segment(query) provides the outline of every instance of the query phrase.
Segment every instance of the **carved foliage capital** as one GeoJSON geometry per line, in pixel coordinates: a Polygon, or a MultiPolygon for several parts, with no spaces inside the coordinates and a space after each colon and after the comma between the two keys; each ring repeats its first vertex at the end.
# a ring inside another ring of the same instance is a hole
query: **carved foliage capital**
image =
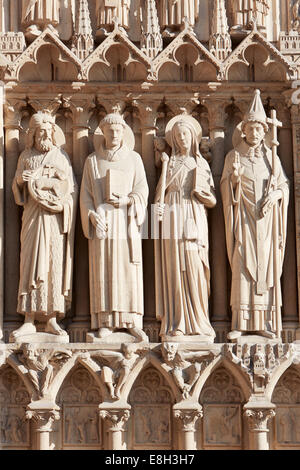
{"type": "Polygon", "coordinates": [[[26,107],[27,103],[25,100],[14,98],[12,98],[5,101],[4,105],[5,127],[8,128],[19,128],[20,126],[21,121],[22,117],[22,110],[26,107]]]}
{"type": "Polygon", "coordinates": [[[171,100],[166,102],[166,103],[174,115],[187,114],[191,114],[196,106],[200,104],[200,102],[197,98],[193,97],[192,98],[178,99],[171,100]]]}
{"type": "Polygon", "coordinates": [[[248,420],[250,428],[250,431],[255,432],[268,432],[268,420],[274,418],[276,413],[273,409],[258,408],[254,408],[252,409],[247,409],[244,414],[248,420]]]}
{"type": "Polygon", "coordinates": [[[95,102],[94,97],[90,96],[81,97],[73,96],[63,97],[63,107],[68,110],[67,114],[70,116],[75,126],[88,127],[88,122],[94,109],[96,106],[95,102]]]}
{"type": "Polygon", "coordinates": [[[28,100],[28,104],[33,108],[35,112],[45,112],[49,113],[53,116],[55,115],[62,103],[61,95],[56,95],[58,96],[44,96],[46,97],[29,96],[28,100]]]}
{"type": "Polygon", "coordinates": [[[130,411],[127,409],[122,409],[118,410],[100,410],[99,413],[100,418],[107,421],[109,425],[109,430],[113,432],[114,431],[124,431],[124,426],[125,424],[128,420],[130,416],[130,411]]]}
{"type": "Polygon", "coordinates": [[[118,114],[123,115],[126,106],[126,102],[123,100],[110,99],[99,96],[97,99],[98,103],[103,106],[108,114],[114,113],[118,114]]]}
{"type": "Polygon", "coordinates": [[[26,413],[26,419],[31,420],[33,420],[37,425],[37,432],[51,432],[52,430],[52,426],[54,422],[55,421],[60,419],[60,413],[56,410],[52,409],[54,410],[27,410],[26,413]]]}
{"type": "Polygon", "coordinates": [[[138,111],[137,116],[140,118],[141,124],[142,129],[151,128],[155,128],[158,115],[157,111],[159,104],[159,103],[148,102],[139,100],[134,100],[132,104],[137,110],[138,111]]]}
{"type": "Polygon", "coordinates": [[[182,430],[185,431],[190,431],[195,432],[195,426],[198,419],[203,417],[203,413],[202,409],[199,408],[198,410],[174,410],[174,418],[180,421],[182,426],[182,430]]]}

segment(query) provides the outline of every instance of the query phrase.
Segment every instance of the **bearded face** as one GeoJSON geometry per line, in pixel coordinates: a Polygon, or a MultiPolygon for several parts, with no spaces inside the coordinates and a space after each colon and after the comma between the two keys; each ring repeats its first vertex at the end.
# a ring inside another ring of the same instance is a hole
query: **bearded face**
{"type": "Polygon", "coordinates": [[[35,138],[35,146],[37,150],[43,153],[46,152],[50,151],[54,146],[53,141],[53,129],[52,124],[48,122],[49,123],[43,123],[36,129],[35,138]]]}

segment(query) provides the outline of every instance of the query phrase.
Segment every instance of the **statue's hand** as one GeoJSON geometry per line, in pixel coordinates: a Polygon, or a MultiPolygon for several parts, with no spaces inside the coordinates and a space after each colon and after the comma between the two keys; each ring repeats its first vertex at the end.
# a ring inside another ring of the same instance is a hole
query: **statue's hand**
{"type": "Polygon", "coordinates": [[[23,183],[27,182],[31,179],[34,178],[34,171],[26,170],[25,170],[19,178],[19,181],[17,182],[23,183]]]}
{"type": "Polygon", "coordinates": [[[233,184],[236,185],[241,182],[241,178],[244,173],[244,167],[243,167],[238,163],[234,163],[233,166],[234,170],[231,176],[231,179],[233,184]]]}
{"type": "Polygon", "coordinates": [[[264,200],[262,204],[261,211],[261,216],[264,217],[273,207],[276,203],[278,201],[282,198],[282,194],[281,190],[277,190],[269,193],[264,200]]]}
{"type": "Polygon", "coordinates": [[[154,210],[155,213],[161,221],[164,216],[165,212],[165,204],[157,203],[156,205],[155,203],[154,210]]]}
{"type": "Polygon", "coordinates": [[[108,227],[105,219],[101,216],[95,212],[94,211],[90,213],[90,216],[89,216],[92,223],[96,230],[104,235],[107,233],[108,229],[108,227]]]}
{"type": "Polygon", "coordinates": [[[114,199],[111,199],[107,201],[107,203],[112,205],[116,208],[119,209],[117,208],[125,207],[131,204],[131,199],[127,196],[120,195],[115,193],[113,193],[114,199]]]}

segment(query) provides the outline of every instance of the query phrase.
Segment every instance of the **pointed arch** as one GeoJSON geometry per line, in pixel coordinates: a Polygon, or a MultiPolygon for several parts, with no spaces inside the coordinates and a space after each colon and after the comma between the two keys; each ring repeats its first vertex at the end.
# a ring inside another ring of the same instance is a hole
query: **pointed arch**
{"type": "Polygon", "coordinates": [[[149,354],[138,362],[130,373],[126,382],[124,386],[122,394],[124,399],[127,401],[133,386],[140,374],[151,364],[164,378],[171,389],[174,396],[175,403],[181,401],[181,394],[178,388],[172,378],[169,374],[166,369],[163,368],[161,363],[158,358],[155,357],[154,354],[149,354]]]}
{"type": "Polygon", "coordinates": [[[251,395],[251,383],[249,377],[240,367],[229,360],[227,358],[220,355],[206,367],[196,385],[194,390],[193,397],[198,400],[200,399],[203,390],[207,382],[217,369],[224,367],[234,378],[241,389],[243,393],[245,402],[247,402],[251,395]]]}

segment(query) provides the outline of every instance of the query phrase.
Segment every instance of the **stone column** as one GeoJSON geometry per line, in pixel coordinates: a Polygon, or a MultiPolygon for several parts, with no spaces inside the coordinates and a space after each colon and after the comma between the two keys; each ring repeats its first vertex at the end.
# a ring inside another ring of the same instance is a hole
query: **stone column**
{"type": "MultiPolygon", "coordinates": [[[[211,268],[211,320],[217,333],[222,336],[223,332],[230,327],[230,319],[228,314],[230,310],[228,290],[228,267],[226,243],[222,201],[220,191],[220,183],[225,161],[225,104],[224,100],[210,102],[209,100],[204,103],[208,110],[209,119],[210,137],[212,144],[212,157],[211,168],[215,184],[217,200],[217,206],[210,212],[210,225],[209,230],[213,235],[210,239],[210,252],[214,254],[210,257],[211,268]]],[[[218,337],[219,342],[226,341],[226,337],[218,337]]]]}
{"type": "Polygon", "coordinates": [[[109,435],[109,441],[107,450],[124,450],[123,441],[124,426],[130,417],[130,413],[129,409],[109,409],[107,410],[100,410],[99,414],[102,419],[107,423],[107,427],[109,435]]]}
{"type": "Polygon", "coordinates": [[[157,111],[158,103],[135,100],[133,104],[138,109],[138,117],[140,118],[142,137],[142,157],[146,172],[149,189],[148,230],[148,239],[143,240],[144,285],[145,287],[144,291],[145,319],[152,320],[156,318],[155,295],[155,283],[154,260],[154,243],[151,237],[151,208],[154,201],[156,186],[156,173],[154,149],[154,139],[156,135],[156,129],[157,111]]]}
{"type": "MultiPolygon", "coordinates": [[[[82,229],[79,204],[78,203],[77,220],[75,234],[76,244],[75,242],[74,287],[74,291],[78,293],[74,299],[73,310],[74,314],[72,323],[70,329],[71,342],[85,342],[86,337],[86,333],[90,328],[89,281],[89,271],[88,240],[84,237],[82,229]],[[86,295],[79,295],[82,291],[86,295]]],[[[85,96],[78,95],[70,97],[64,98],[64,107],[69,110],[69,115],[73,122],[73,155],[72,162],[75,175],[78,185],[80,185],[85,161],[90,152],[89,149],[89,121],[95,105],[93,96],[85,96]]]]}
{"type": "Polygon", "coordinates": [[[19,14],[17,2],[10,2],[10,31],[17,32],[19,31],[19,26],[18,22],[19,18],[19,14]]]}
{"type": "Polygon", "coordinates": [[[8,341],[9,333],[21,325],[18,323],[20,318],[16,312],[18,287],[19,273],[20,232],[20,224],[19,209],[15,203],[11,187],[16,170],[20,151],[19,145],[22,114],[22,110],[27,104],[25,101],[17,97],[7,98],[4,104],[5,150],[5,183],[4,194],[5,202],[4,219],[11,221],[5,227],[5,248],[4,252],[5,273],[5,278],[7,281],[4,286],[6,295],[5,300],[5,306],[6,318],[4,318],[5,339],[8,341]]]}
{"type": "Polygon", "coordinates": [[[268,420],[274,417],[275,413],[274,409],[270,408],[249,407],[245,410],[244,414],[248,420],[249,438],[250,450],[269,450],[268,436],[269,430],[267,424],[268,424],[268,420]]]}
{"type": "Polygon", "coordinates": [[[34,443],[33,450],[51,450],[50,441],[50,434],[53,429],[52,427],[55,420],[60,420],[59,408],[54,404],[55,408],[47,408],[37,409],[34,405],[31,409],[30,404],[26,413],[26,418],[33,421],[34,443]]]}
{"type": "Polygon", "coordinates": [[[179,422],[180,433],[179,437],[180,439],[179,450],[197,450],[197,446],[195,437],[196,427],[196,423],[198,419],[203,417],[202,406],[197,409],[173,409],[174,416],[179,422]]]}
{"type": "MultiPolygon", "coordinates": [[[[292,123],[293,143],[293,153],[294,175],[295,203],[295,216],[296,238],[297,273],[298,301],[298,314],[300,315],[300,163],[299,159],[300,149],[300,109],[299,105],[293,104],[291,107],[291,119],[292,123]]],[[[296,332],[296,340],[299,341],[300,339],[300,316],[299,319],[298,328],[296,332]]]]}
{"type": "Polygon", "coordinates": [[[4,303],[4,209],[5,211],[4,204],[4,136],[3,117],[4,95],[4,85],[0,82],[0,343],[3,337],[3,325],[4,303]]]}

